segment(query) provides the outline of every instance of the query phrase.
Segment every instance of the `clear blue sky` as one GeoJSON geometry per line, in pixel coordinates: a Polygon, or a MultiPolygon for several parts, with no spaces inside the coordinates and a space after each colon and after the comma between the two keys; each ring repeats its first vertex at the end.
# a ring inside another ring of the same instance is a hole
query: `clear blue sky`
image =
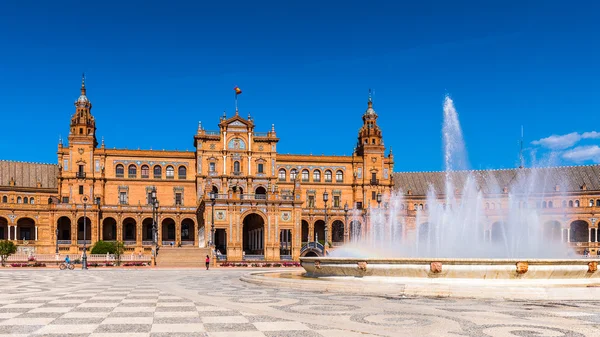
{"type": "Polygon", "coordinates": [[[103,135],[108,148],[193,149],[193,138],[199,119],[207,129],[215,129],[225,109],[229,117],[234,113],[233,88],[237,84],[243,91],[239,103],[242,116],[252,113],[259,131],[268,131],[273,122],[281,139],[278,148],[281,153],[351,154],[371,87],[375,90],[374,101],[386,146],[393,146],[397,171],[438,170],[443,168],[441,134],[443,98],[450,93],[458,109],[472,168],[505,168],[517,166],[520,126],[524,124],[528,166],[532,150],[541,159],[553,148],[557,164],[582,164],[600,162],[600,134],[594,133],[600,124],[600,19],[600,6],[591,1],[428,1],[191,1],[6,1],[0,2],[0,108],[2,129],[0,159],[56,163],[56,148],[59,134],[66,138],[74,101],[78,97],[81,72],[86,72],[88,93],[97,122],[99,140],[103,135]]]}

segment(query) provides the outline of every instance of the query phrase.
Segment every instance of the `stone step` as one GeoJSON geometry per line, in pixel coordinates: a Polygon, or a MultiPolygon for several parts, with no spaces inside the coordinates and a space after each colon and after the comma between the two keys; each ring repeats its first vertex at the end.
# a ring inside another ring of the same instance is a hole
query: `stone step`
{"type": "Polygon", "coordinates": [[[157,259],[157,266],[164,267],[204,267],[206,255],[210,255],[210,248],[188,247],[161,247],[157,259]]]}

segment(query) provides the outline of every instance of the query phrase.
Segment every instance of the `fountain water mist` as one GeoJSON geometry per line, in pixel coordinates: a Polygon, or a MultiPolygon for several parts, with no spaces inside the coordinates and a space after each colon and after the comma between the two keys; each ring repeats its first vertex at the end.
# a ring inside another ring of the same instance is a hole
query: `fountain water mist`
{"type": "Polygon", "coordinates": [[[510,181],[501,185],[493,171],[468,171],[468,159],[458,115],[451,98],[446,96],[443,106],[444,117],[443,134],[445,168],[443,190],[436,190],[434,184],[430,185],[425,204],[415,204],[416,216],[410,216],[402,191],[386,197],[383,208],[371,208],[366,212],[370,221],[365,221],[365,216],[357,210],[352,213],[351,242],[333,252],[331,256],[360,257],[437,257],[460,258],[556,258],[568,256],[570,251],[563,239],[560,224],[555,221],[543,221],[536,208],[531,207],[534,202],[543,198],[543,186],[546,182],[549,171],[533,169],[520,169],[514,173],[510,181]]]}

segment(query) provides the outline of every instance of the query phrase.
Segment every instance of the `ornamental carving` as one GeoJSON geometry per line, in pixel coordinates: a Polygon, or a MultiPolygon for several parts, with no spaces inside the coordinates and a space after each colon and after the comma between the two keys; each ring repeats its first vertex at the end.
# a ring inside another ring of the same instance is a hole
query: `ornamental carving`
{"type": "Polygon", "coordinates": [[[516,265],[516,272],[519,274],[523,274],[527,272],[528,270],[528,263],[526,262],[517,262],[516,265]]]}
{"type": "Polygon", "coordinates": [[[281,217],[282,221],[287,222],[291,219],[291,215],[290,212],[284,211],[286,212],[282,212],[281,217]]]}

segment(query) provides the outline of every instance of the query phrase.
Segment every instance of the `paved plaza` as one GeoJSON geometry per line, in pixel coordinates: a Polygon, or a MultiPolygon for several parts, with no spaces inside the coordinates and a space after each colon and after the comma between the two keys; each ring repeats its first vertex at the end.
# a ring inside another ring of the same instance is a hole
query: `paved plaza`
{"type": "Polygon", "coordinates": [[[241,336],[251,337],[266,336],[324,336],[335,337],[375,336],[600,336],[600,299],[593,301],[513,301],[434,298],[392,298],[321,292],[304,292],[289,288],[272,288],[241,282],[240,276],[249,273],[249,269],[216,269],[208,271],[200,269],[172,270],[168,269],[144,270],[108,269],[61,271],[55,269],[41,270],[18,270],[5,268],[0,270],[0,335],[21,336],[241,336]]]}

